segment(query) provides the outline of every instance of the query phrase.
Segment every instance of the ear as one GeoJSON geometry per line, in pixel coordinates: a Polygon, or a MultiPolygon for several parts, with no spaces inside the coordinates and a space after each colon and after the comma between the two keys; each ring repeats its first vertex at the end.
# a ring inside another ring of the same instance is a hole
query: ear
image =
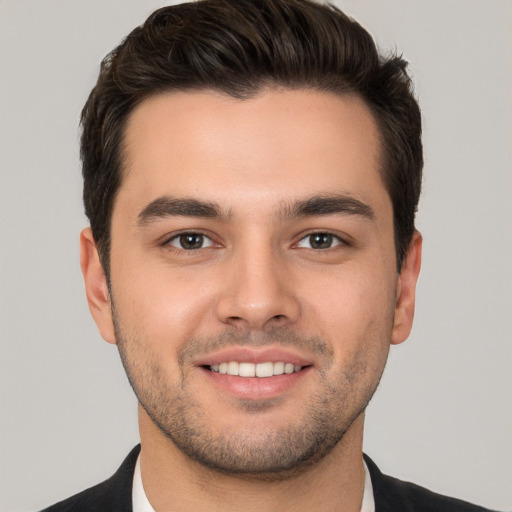
{"type": "Polygon", "coordinates": [[[392,345],[401,343],[407,339],[412,328],[415,306],[415,295],[416,285],[420,271],[421,263],[422,238],[419,232],[415,231],[405,257],[398,279],[396,302],[393,328],[391,340],[392,345]]]}
{"type": "Polygon", "coordinates": [[[96,244],[90,228],[86,228],[81,232],[80,239],[80,262],[85,285],[86,292],[89,308],[101,335],[108,343],[116,344],[112,315],[110,294],[108,288],[105,273],[101,263],[96,244]]]}

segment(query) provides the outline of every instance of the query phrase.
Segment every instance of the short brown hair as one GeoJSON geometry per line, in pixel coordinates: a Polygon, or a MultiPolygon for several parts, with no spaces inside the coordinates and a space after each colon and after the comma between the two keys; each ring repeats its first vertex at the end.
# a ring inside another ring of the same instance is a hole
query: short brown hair
{"type": "Polygon", "coordinates": [[[354,93],[359,95],[371,109],[379,126],[383,151],[382,176],[393,206],[397,267],[400,268],[414,231],[414,220],[420,193],[423,162],[421,136],[421,116],[406,69],[407,62],[395,55],[385,58],[380,56],[371,35],[357,23],[334,6],[309,0],[201,0],[162,8],[152,13],[143,25],[134,29],[102,62],[99,77],[82,111],[81,159],[83,164],[84,204],[107,276],[109,272],[110,224],[114,200],[122,178],[122,142],[127,119],[136,105],[146,98],[159,92],[210,89],[220,91],[241,99],[249,98],[265,87],[277,86],[327,91],[336,94],[354,93]]]}

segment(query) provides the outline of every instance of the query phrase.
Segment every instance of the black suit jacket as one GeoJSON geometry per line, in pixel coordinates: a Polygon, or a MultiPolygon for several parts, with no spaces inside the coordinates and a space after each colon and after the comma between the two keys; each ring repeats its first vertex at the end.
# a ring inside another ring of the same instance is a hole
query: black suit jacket
{"type": "MultiPolygon", "coordinates": [[[[370,458],[365,455],[365,460],[371,476],[374,495],[376,512],[484,512],[489,510],[466,502],[434,493],[417,485],[402,481],[382,474],[370,458]]],[[[56,504],[41,512],[132,512],[132,482],[135,465],[140,449],[139,445],[132,450],[116,473],[109,479],[70,498],[56,504]]]]}

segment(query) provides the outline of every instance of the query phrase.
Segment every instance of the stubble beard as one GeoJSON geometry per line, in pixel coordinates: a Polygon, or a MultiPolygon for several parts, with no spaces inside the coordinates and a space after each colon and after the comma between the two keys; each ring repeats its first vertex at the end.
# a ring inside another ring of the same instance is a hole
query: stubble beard
{"type": "MultiPolygon", "coordinates": [[[[208,468],[224,474],[273,481],[279,481],[301,473],[331,452],[354,422],[364,411],[377,387],[384,368],[387,352],[383,362],[374,360],[383,357],[375,352],[373,360],[364,347],[358,352],[349,365],[340,370],[336,376],[327,378],[329,368],[332,363],[332,351],[323,340],[316,338],[302,338],[291,332],[275,330],[263,337],[253,338],[249,332],[244,337],[232,332],[213,338],[191,340],[187,347],[216,347],[231,344],[265,344],[264,339],[280,342],[284,345],[291,339],[305,346],[313,347],[323,357],[324,365],[317,369],[320,381],[317,391],[311,394],[297,413],[299,420],[271,431],[261,432],[235,425],[221,431],[212,431],[211,421],[188,386],[189,382],[183,369],[187,355],[187,348],[179,355],[181,379],[173,385],[155,355],[136,336],[127,337],[114,313],[114,323],[119,353],[130,383],[140,403],[155,425],[184,454],[208,468]]],[[[240,400],[240,408],[248,415],[262,414],[274,406],[271,400],[258,402],[240,400]]]]}

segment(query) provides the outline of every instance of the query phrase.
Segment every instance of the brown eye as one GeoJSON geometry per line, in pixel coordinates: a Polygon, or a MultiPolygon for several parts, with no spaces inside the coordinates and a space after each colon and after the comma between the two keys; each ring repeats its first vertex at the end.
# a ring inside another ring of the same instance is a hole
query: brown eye
{"type": "Polygon", "coordinates": [[[310,236],[310,244],[312,248],[317,249],[322,249],[331,248],[333,241],[333,236],[329,234],[319,233],[321,234],[315,234],[310,236]]]}
{"type": "Polygon", "coordinates": [[[329,249],[339,245],[342,243],[342,240],[338,237],[332,234],[319,232],[308,235],[301,240],[297,245],[297,247],[304,248],[320,250],[324,249],[329,249]]]}
{"type": "Polygon", "coordinates": [[[212,246],[213,244],[212,240],[204,235],[200,233],[183,233],[171,239],[168,244],[174,247],[188,251],[201,249],[203,248],[212,246]]]}

